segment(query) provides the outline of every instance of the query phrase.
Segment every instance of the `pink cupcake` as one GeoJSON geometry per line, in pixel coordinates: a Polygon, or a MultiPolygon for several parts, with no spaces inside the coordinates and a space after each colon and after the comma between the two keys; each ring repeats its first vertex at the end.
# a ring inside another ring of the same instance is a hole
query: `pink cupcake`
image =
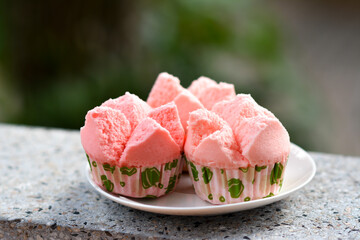
{"type": "Polygon", "coordinates": [[[277,194],[281,188],[286,164],[290,149],[290,142],[288,133],[279,121],[272,113],[258,105],[249,95],[240,94],[231,99],[218,102],[214,104],[211,111],[201,109],[191,112],[189,116],[187,137],[185,145],[185,153],[190,174],[197,194],[202,199],[214,204],[224,204],[242,202],[273,196],[277,194]]]}
{"type": "Polygon", "coordinates": [[[192,94],[198,98],[200,102],[204,105],[206,109],[211,110],[216,103],[224,100],[228,100],[234,98],[236,94],[234,86],[235,85],[222,82],[218,83],[211,79],[203,76],[192,82],[188,89],[192,94]]]}
{"type": "Polygon", "coordinates": [[[109,192],[126,196],[140,198],[155,198],[173,191],[179,179],[183,165],[182,154],[184,142],[184,131],[180,121],[176,105],[172,103],[153,109],[145,102],[134,95],[128,93],[116,99],[110,99],[100,106],[89,111],[86,116],[85,126],[81,128],[81,141],[88,159],[94,181],[105,190],[109,192]]]}
{"type": "MultiPolygon", "coordinates": [[[[206,108],[210,110],[215,103],[235,97],[235,90],[233,84],[222,83],[218,83],[206,77],[201,77],[191,83],[188,89],[182,87],[178,78],[165,72],[159,74],[154,85],[151,90],[147,102],[151,107],[158,107],[172,101],[176,104],[182,125],[186,134],[187,130],[188,122],[190,112],[200,109],[204,109],[206,108]]],[[[183,171],[187,171],[187,167],[185,164],[183,171]]]]}
{"type": "MultiPolygon", "coordinates": [[[[189,113],[195,110],[204,108],[203,104],[189,91],[183,88],[180,84],[180,80],[174,76],[164,72],[159,74],[150,92],[148,97],[147,102],[151,107],[158,107],[173,101],[176,105],[181,123],[186,134],[187,128],[187,122],[189,117],[189,113]]],[[[187,171],[186,165],[183,165],[183,170],[187,171]]]]}

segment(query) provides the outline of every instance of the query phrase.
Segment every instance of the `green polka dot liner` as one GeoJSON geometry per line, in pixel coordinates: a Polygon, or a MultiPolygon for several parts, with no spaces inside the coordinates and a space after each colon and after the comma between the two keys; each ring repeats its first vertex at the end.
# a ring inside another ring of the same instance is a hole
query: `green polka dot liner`
{"type": "Polygon", "coordinates": [[[232,169],[223,169],[198,165],[193,162],[188,158],[186,162],[189,172],[190,177],[193,183],[196,193],[200,198],[213,204],[226,204],[244,202],[264,198],[271,197],[279,193],[282,187],[285,169],[287,161],[287,156],[282,161],[271,165],[232,169]]]}
{"type": "Polygon", "coordinates": [[[177,184],[183,168],[183,163],[184,161],[182,156],[167,163],[160,165],[145,167],[123,167],[113,166],[107,163],[101,163],[93,160],[87,155],[88,161],[94,182],[99,186],[108,192],[125,196],[137,198],[156,198],[171,192],[173,191],[177,184]]]}

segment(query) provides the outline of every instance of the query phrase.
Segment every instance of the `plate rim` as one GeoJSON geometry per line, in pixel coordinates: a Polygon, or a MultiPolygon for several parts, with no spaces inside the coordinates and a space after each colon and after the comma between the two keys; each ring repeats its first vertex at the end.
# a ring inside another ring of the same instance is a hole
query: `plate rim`
{"type": "Polygon", "coordinates": [[[149,212],[170,215],[198,216],[203,215],[217,215],[240,211],[247,210],[267,205],[272,203],[283,199],[296,192],[311,182],[315,175],[317,170],[315,162],[311,155],[303,149],[297,145],[291,142],[291,149],[295,148],[297,151],[301,151],[310,160],[311,170],[311,174],[300,184],[294,188],[290,189],[285,192],[281,192],[275,196],[263,199],[259,199],[246,202],[235,203],[220,205],[199,206],[193,207],[178,207],[156,206],[137,202],[128,197],[124,196],[116,196],[103,190],[93,181],[89,166],[87,163],[86,166],[85,173],[88,181],[93,188],[100,194],[113,201],[125,206],[136,209],[149,212]],[[211,209],[213,210],[209,213],[205,212],[204,211],[211,209]],[[218,210],[225,210],[223,212],[218,210]]]}

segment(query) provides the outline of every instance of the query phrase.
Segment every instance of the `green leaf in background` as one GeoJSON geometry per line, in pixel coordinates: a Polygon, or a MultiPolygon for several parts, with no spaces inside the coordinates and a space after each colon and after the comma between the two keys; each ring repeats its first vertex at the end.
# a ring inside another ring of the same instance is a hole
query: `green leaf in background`
{"type": "Polygon", "coordinates": [[[125,167],[121,167],[120,170],[121,173],[125,175],[131,176],[135,174],[137,171],[137,170],[135,167],[131,168],[125,167]]]}
{"type": "Polygon", "coordinates": [[[239,170],[240,170],[244,173],[248,172],[249,168],[241,168],[240,166],[239,170]]]}
{"type": "Polygon", "coordinates": [[[167,188],[165,189],[167,189],[165,193],[166,193],[166,194],[170,192],[174,189],[176,181],[177,176],[175,175],[172,177],[170,177],[169,183],[167,188]]]}
{"type": "Polygon", "coordinates": [[[274,196],[274,195],[271,191],[270,194],[262,198],[268,198],[274,196]]]}
{"type": "Polygon", "coordinates": [[[113,174],[114,171],[116,167],[114,166],[111,167],[110,164],[106,164],[108,163],[104,164],[103,163],[103,168],[105,171],[109,171],[113,174]]]}
{"type": "Polygon", "coordinates": [[[191,169],[194,180],[194,181],[198,181],[199,180],[198,176],[198,172],[195,165],[191,162],[189,160],[189,162],[191,169]]]}
{"type": "Polygon", "coordinates": [[[92,172],[92,168],[89,157],[86,153],[86,155],[88,162],[89,165],[92,172]]]}
{"type": "Polygon", "coordinates": [[[232,198],[239,198],[242,193],[244,189],[244,186],[241,180],[239,179],[233,178],[229,180],[228,181],[228,191],[229,191],[232,198]]]}
{"type": "Polygon", "coordinates": [[[213,173],[210,169],[206,167],[202,167],[202,171],[203,175],[202,173],[203,179],[205,184],[207,184],[211,181],[213,174],[213,173]]]}
{"type": "Polygon", "coordinates": [[[155,167],[151,168],[147,168],[141,173],[142,185],[144,189],[147,189],[153,186],[156,186],[156,182],[157,184],[160,180],[160,175],[161,175],[159,170],[155,167]]]}
{"type": "Polygon", "coordinates": [[[171,162],[166,163],[165,165],[165,169],[163,170],[170,170],[174,168],[176,168],[176,167],[178,163],[178,159],[176,159],[171,162]]]}
{"type": "Polygon", "coordinates": [[[255,170],[258,172],[260,172],[262,170],[267,168],[267,166],[255,166],[255,170]]]}
{"type": "Polygon", "coordinates": [[[279,183],[278,182],[278,181],[281,177],[283,170],[283,165],[280,163],[275,163],[274,167],[271,172],[270,179],[270,181],[271,185],[279,183]]]}

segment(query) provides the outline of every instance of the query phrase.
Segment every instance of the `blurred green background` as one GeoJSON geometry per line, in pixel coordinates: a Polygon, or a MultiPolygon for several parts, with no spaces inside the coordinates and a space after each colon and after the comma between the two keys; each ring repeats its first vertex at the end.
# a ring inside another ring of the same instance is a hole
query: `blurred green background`
{"type": "Polygon", "coordinates": [[[179,77],[183,86],[187,87],[191,81],[203,75],[215,80],[234,83],[237,93],[251,93],[258,103],[270,109],[283,123],[288,130],[292,141],[309,150],[332,152],[342,151],[332,148],[329,115],[326,101],[311,81],[305,80],[310,76],[297,67],[296,56],[288,49],[294,49],[290,34],[283,22],[281,12],[287,12],[283,5],[274,5],[270,6],[258,1],[189,1],[85,1],[0,1],[0,122],[77,129],[83,125],[86,112],[109,98],[115,98],[128,91],[137,95],[145,100],[158,73],[165,71],[179,77]]]}

